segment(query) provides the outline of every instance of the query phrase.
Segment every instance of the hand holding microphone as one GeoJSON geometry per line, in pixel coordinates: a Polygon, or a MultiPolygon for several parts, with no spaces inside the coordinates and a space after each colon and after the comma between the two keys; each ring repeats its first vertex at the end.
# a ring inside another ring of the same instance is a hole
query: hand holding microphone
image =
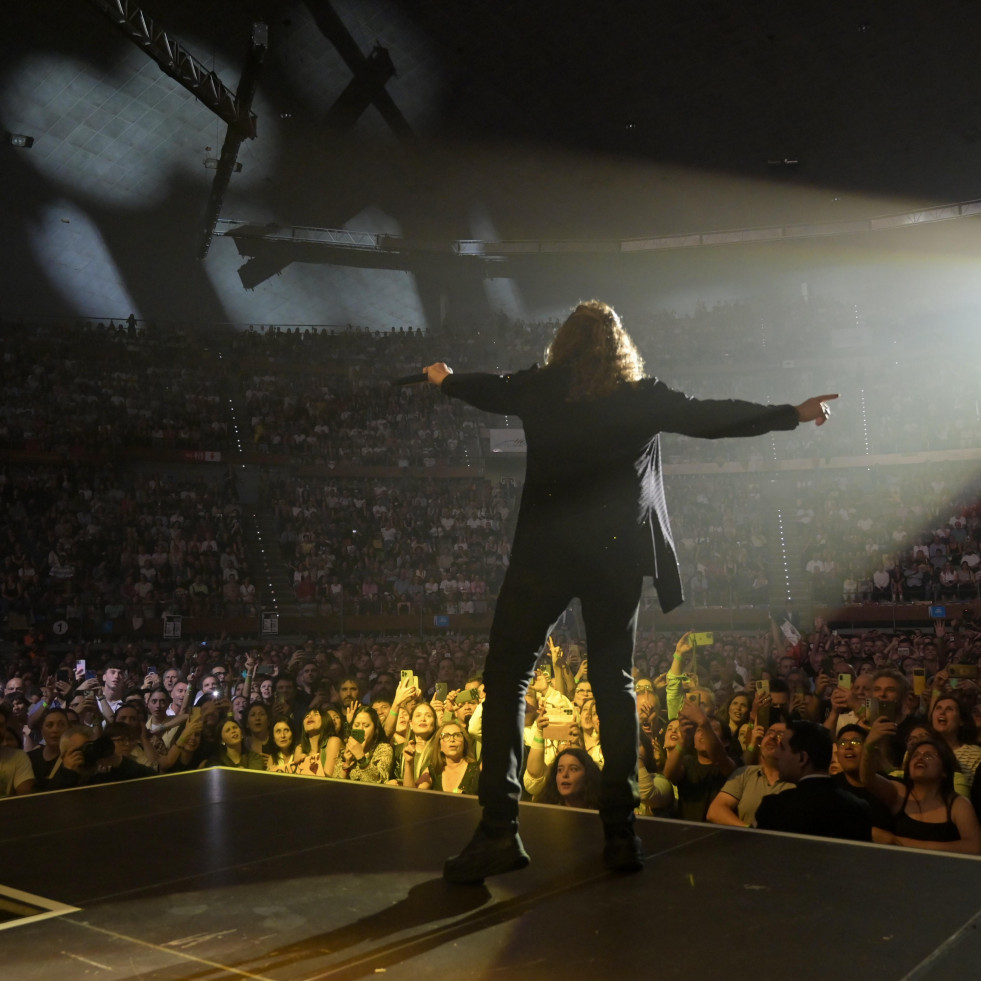
{"type": "Polygon", "coordinates": [[[446,377],[454,372],[445,363],[439,362],[424,368],[421,372],[409,374],[392,380],[392,386],[401,386],[429,382],[439,386],[446,377]]]}

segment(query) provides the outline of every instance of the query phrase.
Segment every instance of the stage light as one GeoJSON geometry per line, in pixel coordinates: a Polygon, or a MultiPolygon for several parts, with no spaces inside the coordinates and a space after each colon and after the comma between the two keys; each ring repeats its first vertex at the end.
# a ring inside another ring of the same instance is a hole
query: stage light
{"type": "Polygon", "coordinates": [[[33,137],[23,134],[18,134],[5,132],[6,139],[15,147],[30,149],[33,146],[35,141],[33,137]]]}

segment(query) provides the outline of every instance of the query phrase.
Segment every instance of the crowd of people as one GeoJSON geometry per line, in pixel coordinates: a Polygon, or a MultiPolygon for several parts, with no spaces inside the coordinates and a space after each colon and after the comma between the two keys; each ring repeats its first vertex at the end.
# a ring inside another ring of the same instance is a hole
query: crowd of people
{"type": "Polygon", "coordinates": [[[63,623],[69,636],[82,633],[82,626],[110,634],[129,622],[157,619],[165,614],[223,616],[243,611],[258,612],[242,521],[242,510],[231,473],[198,468],[192,475],[65,462],[62,466],[11,466],[0,469],[0,499],[4,541],[0,590],[0,615],[10,631],[25,630],[37,623],[63,623]]]}
{"type": "Polygon", "coordinates": [[[799,476],[789,519],[796,524],[802,542],[802,558],[815,603],[830,605],[878,602],[921,603],[970,602],[978,599],[981,567],[978,519],[981,509],[975,477],[970,465],[941,467],[937,464],[875,469],[867,472],[844,471],[799,476]]]}
{"type": "Polygon", "coordinates": [[[31,325],[4,324],[0,337],[0,372],[3,378],[0,399],[0,448],[63,455],[77,458],[134,447],[206,450],[229,445],[232,431],[227,405],[216,390],[215,381],[223,370],[216,352],[181,328],[149,332],[121,324],[31,325]]]}
{"type": "MultiPolygon", "coordinates": [[[[981,659],[981,630],[972,622],[937,623],[933,631],[883,632],[872,630],[839,635],[819,620],[792,645],[776,619],[767,633],[640,637],[634,660],[642,815],[788,831],[977,855],[981,850],[977,811],[981,804],[978,665],[981,659]]],[[[5,797],[218,766],[244,768],[312,778],[387,783],[422,791],[474,794],[481,761],[484,639],[452,635],[425,643],[413,637],[252,646],[221,639],[209,644],[130,644],[103,651],[79,648],[60,654],[23,650],[4,661],[0,790],[5,797]]],[[[524,783],[526,800],[595,809],[603,760],[602,726],[589,683],[589,648],[570,634],[545,650],[526,697],[524,783]]]]}
{"type": "MultiPolygon", "coordinates": [[[[433,351],[468,369],[505,370],[538,362],[555,324],[498,321],[475,331],[266,330],[194,332],[120,323],[10,329],[0,334],[0,450],[18,458],[0,471],[3,531],[0,615],[10,637],[22,638],[37,623],[63,623],[70,638],[125,635],[125,625],[169,615],[256,617],[261,607],[233,468],[104,464],[104,453],[130,449],[233,451],[240,437],[250,450],[324,468],[325,477],[304,476],[280,464],[263,470],[259,506],[275,520],[280,555],[301,605],[322,614],[485,613],[492,607],[505,569],[521,485],[513,479],[434,474],[440,469],[481,471],[489,451],[487,428],[506,424],[423,387],[392,388],[389,379],[419,370],[433,351]]],[[[981,633],[967,620],[923,632],[837,636],[818,621],[810,634],[781,629],[780,617],[765,635],[641,636],[635,657],[641,814],[814,833],[977,854],[981,848],[974,805],[981,805],[978,681],[981,633]]],[[[11,796],[219,765],[316,778],[395,784],[424,791],[474,793],[481,764],[484,640],[460,636],[425,642],[415,638],[313,641],[300,645],[214,643],[87,646],[55,653],[29,643],[2,660],[0,795],[11,796]]],[[[817,603],[971,602],[979,597],[981,508],[968,464],[930,462],[898,466],[772,469],[777,461],[978,446],[969,393],[954,362],[941,367],[951,397],[943,418],[916,409],[886,369],[874,378],[844,366],[861,397],[841,400],[843,424],[830,431],[803,428],[775,442],[665,438],[674,537],[686,589],[694,606],[769,606],[777,552],[773,522],[776,498],[802,545],[801,563],[817,603]]],[[[602,722],[591,695],[586,644],[573,630],[541,662],[526,701],[523,783],[527,800],[595,808],[603,763],[602,722]]],[[[767,398],[773,377],[765,357],[780,350],[781,329],[762,327],[756,362],[734,349],[728,374],[692,361],[692,337],[718,352],[727,345],[720,323],[753,322],[758,310],[732,303],[686,316],[656,315],[657,337],[634,330],[652,365],[685,391],[767,398]]],[[[827,366],[815,360],[783,365],[787,387],[820,389],[827,366]]],[[[796,312],[791,324],[834,315],[827,305],[796,312]]]]}
{"type": "Polygon", "coordinates": [[[356,613],[483,613],[497,591],[508,556],[512,517],[518,491],[513,481],[405,479],[346,480],[270,479],[264,490],[265,504],[274,515],[281,553],[290,570],[297,598],[323,614],[345,611],[356,613]]]}
{"type": "MultiPolygon", "coordinates": [[[[262,602],[232,471],[203,467],[179,470],[66,464],[5,466],[0,473],[5,544],[0,582],[0,616],[10,630],[62,622],[70,637],[119,632],[135,620],[150,621],[163,615],[258,616],[262,602]]],[[[274,518],[280,554],[303,608],[321,614],[485,613],[491,607],[505,569],[520,484],[511,479],[394,477],[319,479],[284,476],[273,470],[265,478],[259,504],[274,518]]],[[[799,474],[787,493],[787,515],[801,541],[800,564],[817,605],[970,602],[978,598],[981,574],[977,493],[962,472],[914,466],[889,470],[799,474]]],[[[673,508],[673,532],[689,601],[694,607],[769,607],[776,560],[772,496],[759,476],[668,474],[665,487],[673,508]]]]}
{"type": "MultiPolygon", "coordinates": [[[[65,461],[62,465],[20,464],[0,468],[4,541],[0,579],[0,617],[10,629],[25,629],[36,623],[65,623],[69,637],[119,631],[125,624],[166,615],[257,616],[263,601],[255,571],[233,470],[214,467],[125,467],[65,461]]],[[[520,483],[509,478],[424,477],[414,470],[401,477],[316,479],[270,469],[263,477],[258,503],[274,519],[280,555],[302,607],[318,614],[484,613],[491,607],[507,563],[520,483]]],[[[923,464],[870,470],[799,471],[777,491],[800,544],[799,563],[816,605],[968,602],[978,599],[981,577],[979,501],[968,467],[923,464]]],[[[694,607],[768,607],[776,574],[775,496],[772,479],[755,474],[712,475],[669,472],[665,481],[675,542],[689,600],[694,607]]]]}
{"type": "MultiPolygon", "coordinates": [[[[212,325],[206,331],[130,324],[4,325],[0,346],[3,394],[0,398],[0,448],[81,454],[134,447],[232,452],[243,438],[251,449],[284,455],[302,463],[426,466],[426,461],[471,462],[487,451],[478,434],[488,418],[457,404],[419,393],[391,391],[387,381],[419,370],[435,346],[452,362],[470,370],[510,371],[540,362],[555,321],[526,322],[500,318],[475,329],[401,327],[382,332],[356,328],[260,329],[212,325]],[[236,405],[244,413],[237,432],[232,410],[236,405]]],[[[873,373],[859,356],[829,354],[828,332],[854,327],[854,314],[830,299],[790,302],[775,298],[701,306],[692,313],[651,312],[630,327],[646,362],[674,388],[715,397],[739,396],[764,401],[773,396],[774,372],[787,391],[819,389],[832,373],[847,396],[836,409],[842,423],[832,429],[800,430],[777,447],[672,438],[671,460],[680,463],[733,463],[977,448],[978,439],[976,386],[966,363],[926,350],[921,367],[930,367],[932,385],[946,394],[942,405],[922,405],[902,363],[877,364],[873,373]],[[795,360],[785,359],[784,340],[795,348],[795,360]]]]}

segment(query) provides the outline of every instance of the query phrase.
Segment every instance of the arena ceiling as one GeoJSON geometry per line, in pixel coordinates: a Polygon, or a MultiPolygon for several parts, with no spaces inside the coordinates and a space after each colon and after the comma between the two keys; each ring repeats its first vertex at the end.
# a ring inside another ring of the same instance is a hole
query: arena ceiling
{"type": "Polygon", "coordinates": [[[0,49],[0,118],[7,134],[29,136],[34,146],[0,145],[5,201],[0,228],[5,251],[0,316],[140,316],[166,320],[389,325],[553,314],[581,295],[599,293],[635,309],[746,290],[776,276],[892,295],[895,279],[921,295],[927,273],[931,289],[970,293],[977,278],[978,218],[960,217],[867,234],[866,220],[981,199],[981,71],[975,50],[977,7],[967,0],[870,2],[785,4],[774,0],[587,3],[417,0],[146,0],[138,7],[234,93],[240,89],[256,21],[269,27],[254,88],[255,139],[243,135],[225,193],[216,194],[215,181],[228,126],[110,22],[111,0],[65,0],[47,5],[10,0],[0,49]],[[704,246],[625,254],[624,243],[721,230],[837,226],[843,231],[752,245],[704,246]]]}

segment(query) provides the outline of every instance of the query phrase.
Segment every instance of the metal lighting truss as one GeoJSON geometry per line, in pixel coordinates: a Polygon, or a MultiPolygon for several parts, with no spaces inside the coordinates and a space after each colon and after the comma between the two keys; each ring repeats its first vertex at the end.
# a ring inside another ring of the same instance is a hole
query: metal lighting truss
{"type": "Polygon", "coordinates": [[[249,106],[223,84],[218,76],[204,67],[180,44],[154,25],[153,21],[137,5],[126,0],[87,0],[90,4],[106,17],[123,34],[147,53],[166,74],[173,78],[245,138],[256,138],[256,117],[249,106]]]}

